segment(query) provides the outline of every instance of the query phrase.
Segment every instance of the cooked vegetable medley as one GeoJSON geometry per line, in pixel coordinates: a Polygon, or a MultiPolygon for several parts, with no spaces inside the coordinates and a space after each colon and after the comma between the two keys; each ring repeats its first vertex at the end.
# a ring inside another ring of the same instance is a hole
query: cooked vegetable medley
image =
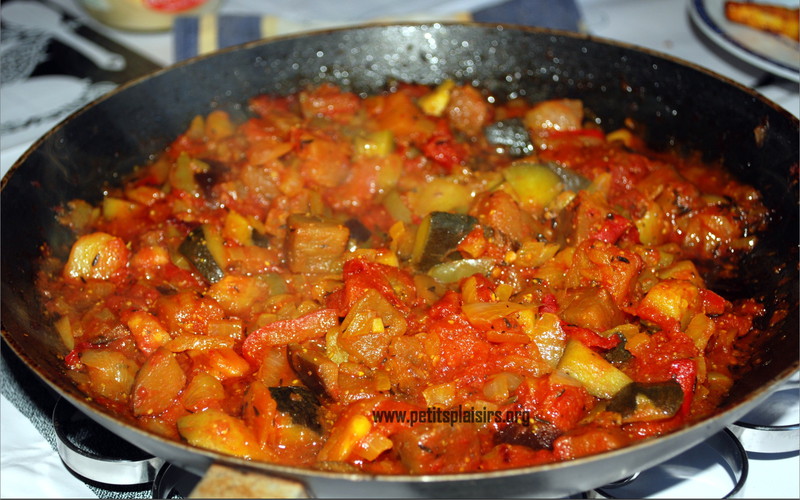
{"type": "Polygon", "coordinates": [[[220,110],[196,117],[164,153],[121,187],[110,188],[100,205],[74,199],[57,216],[77,234],[66,262],[46,253],[38,280],[43,299],[65,346],[67,374],[92,398],[154,433],[205,448],[250,459],[328,470],[392,474],[429,474],[511,468],[579,458],[664,434],[714,413],[745,357],[743,339],[764,309],[754,299],[724,298],[705,286],[705,270],[736,267],[737,256],[752,249],[769,216],[756,191],[717,168],[686,157],[649,151],[630,130],[602,131],[579,100],[503,101],[478,88],[447,81],[436,87],[399,83],[380,95],[362,97],[326,83],[289,96],[257,96],[239,117],[220,110]]]}

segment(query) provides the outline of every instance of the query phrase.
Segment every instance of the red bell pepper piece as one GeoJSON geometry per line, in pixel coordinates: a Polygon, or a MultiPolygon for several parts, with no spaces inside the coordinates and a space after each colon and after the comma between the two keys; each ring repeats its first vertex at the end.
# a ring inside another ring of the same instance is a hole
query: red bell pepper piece
{"type": "Polygon", "coordinates": [[[438,164],[445,168],[446,172],[452,172],[453,168],[463,163],[466,158],[466,151],[464,147],[456,142],[455,138],[445,122],[440,122],[440,124],[435,132],[422,147],[423,154],[438,164]]]}
{"type": "Polygon", "coordinates": [[[724,298],[712,291],[707,289],[700,289],[700,296],[702,300],[704,312],[711,315],[719,315],[725,312],[727,302],[724,298]]]}
{"type": "Polygon", "coordinates": [[[330,295],[328,301],[328,306],[336,309],[341,316],[345,316],[354,303],[370,288],[374,289],[395,307],[401,311],[407,312],[411,309],[404,303],[403,298],[411,300],[416,299],[416,288],[412,277],[407,273],[395,267],[365,260],[361,258],[346,261],[343,268],[343,275],[344,287],[330,295]],[[401,291],[399,297],[396,289],[401,291]]]}
{"type": "Polygon", "coordinates": [[[599,228],[590,234],[590,238],[596,239],[610,244],[614,244],[624,236],[632,237],[634,242],[639,242],[639,237],[638,230],[630,220],[618,214],[611,214],[603,223],[599,228]]]}
{"type": "Polygon", "coordinates": [[[538,311],[540,313],[555,313],[559,310],[559,306],[555,295],[551,293],[547,293],[542,296],[541,300],[541,304],[538,311]]]}
{"type": "Polygon", "coordinates": [[[323,336],[332,328],[339,324],[337,312],[333,309],[320,309],[295,319],[278,321],[266,325],[250,333],[245,339],[242,346],[242,352],[247,359],[253,363],[260,364],[263,358],[265,350],[272,346],[299,342],[323,336]]]}
{"type": "Polygon", "coordinates": [[[590,348],[595,348],[603,350],[611,349],[617,346],[621,340],[617,334],[610,337],[604,337],[589,329],[575,326],[563,326],[565,333],[570,337],[579,341],[590,348]]]}

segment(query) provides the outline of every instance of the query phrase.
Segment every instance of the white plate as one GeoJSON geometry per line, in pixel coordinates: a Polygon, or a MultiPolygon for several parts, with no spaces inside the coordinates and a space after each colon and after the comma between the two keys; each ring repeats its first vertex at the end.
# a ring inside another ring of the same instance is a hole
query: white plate
{"type": "MultiPolygon", "coordinates": [[[[800,81],[800,44],[785,37],[770,34],[729,21],[725,16],[724,10],[725,0],[690,0],[690,14],[692,19],[705,35],[722,48],[739,58],[755,66],[772,73],[796,81],[800,81]]],[[[768,0],[760,3],[780,4],[788,6],[797,6],[797,0],[768,0]]]]}

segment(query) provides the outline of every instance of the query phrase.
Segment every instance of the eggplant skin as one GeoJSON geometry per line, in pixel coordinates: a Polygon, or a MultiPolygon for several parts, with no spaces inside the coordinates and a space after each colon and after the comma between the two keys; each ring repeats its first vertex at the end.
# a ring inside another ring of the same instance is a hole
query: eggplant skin
{"type": "Polygon", "coordinates": [[[675,415],[681,406],[685,395],[678,382],[674,380],[664,382],[655,382],[651,383],[635,382],[629,384],[617,393],[609,402],[607,410],[621,414],[623,418],[630,420],[661,418],[667,418],[675,415]],[[642,396],[651,404],[653,408],[643,408],[638,396],[642,396]]]}
{"type": "Polygon", "coordinates": [[[507,426],[500,429],[495,436],[495,444],[508,444],[525,446],[534,450],[541,450],[543,449],[552,450],[554,441],[563,433],[559,429],[551,424],[538,424],[531,426],[516,423],[512,423],[507,426]]]}
{"type": "Polygon", "coordinates": [[[294,424],[301,425],[306,427],[314,431],[321,433],[322,429],[319,419],[319,414],[320,402],[316,395],[309,389],[301,386],[281,386],[277,387],[269,387],[270,394],[276,402],[278,411],[289,414],[294,424]]]}
{"type": "Polygon", "coordinates": [[[530,155],[534,152],[534,146],[527,128],[522,120],[518,118],[513,118],[502,120],[489,125],[484,128],[484,134],[488,143],[502,147],[507,150],[510,156],[519,158],[530,155]]]}
{"type": "Polygon", "coordinates": [[[215,283],[221,280],[225,274],[223,270],[219,267],[207,245],[204,233],[202,227],[197,227],[189,233],[179,247],[179,252],[186,257],[203,277],[211,283],[215,283]]]}
{"type": "Polygon", "coordinates": [[[448,254],[455,250],[458,245],[469,233],[478,222],[477,218],[470,215],[435,211],[427,215],[423,220],[420,226],[416,237],[412,259],[418,269],[424,271],[444,261],[448,254]]]}

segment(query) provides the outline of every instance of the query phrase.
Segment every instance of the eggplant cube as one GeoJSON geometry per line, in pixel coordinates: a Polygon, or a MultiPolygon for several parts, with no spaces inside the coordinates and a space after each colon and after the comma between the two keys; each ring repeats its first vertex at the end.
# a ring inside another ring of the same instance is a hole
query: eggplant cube
{"type": "Polygon", "coordinates": [[[293,214],[287,219],[288,229],[286,247],[288,264],[291,271],[297,273],[331,273],[341,271],[341,258],[346,250],[350,231],[344,224],[340,224],[334,221],[312,216],[293,214]]]}

